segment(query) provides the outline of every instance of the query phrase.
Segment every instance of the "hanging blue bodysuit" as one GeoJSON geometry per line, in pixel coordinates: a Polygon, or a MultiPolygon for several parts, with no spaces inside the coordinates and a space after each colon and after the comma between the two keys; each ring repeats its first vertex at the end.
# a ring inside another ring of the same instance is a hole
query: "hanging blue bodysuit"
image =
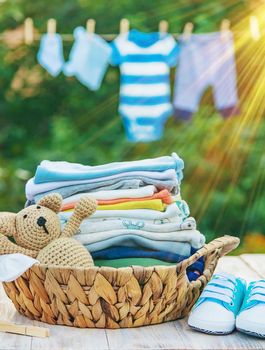
{"type": "Polygon", "coordinates": [[[160,139],[163,133],[164,123],[172,112],[172,106],[170,100],[170,67],[176,65],[179,48],[173,37],[169,34],[151,33],[142,33],[136,30],[131,30],[130,32],[119,36],[112,42],[112,56],[111,63],[114,65],[119,65],[121,75],[119,112],[122,117],[128,139],[133,142],[145,142],[154,141],[160,139]]]}

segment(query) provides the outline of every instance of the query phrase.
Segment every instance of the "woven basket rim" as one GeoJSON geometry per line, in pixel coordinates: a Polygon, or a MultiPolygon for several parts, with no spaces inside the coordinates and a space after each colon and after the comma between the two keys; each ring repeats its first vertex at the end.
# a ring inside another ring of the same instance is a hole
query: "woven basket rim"
{"type": "Polygon", "coordinates": [[[37,263],[33,264],[31,268],[36,267],[46,270],[48,269],[65,270],[78,271],[76,272],[83,271],[88,271],[95,270],[93,271],[103,270],[107,270],[112,271],[121,270],[126,271],[124,270],[139,269],[144,269],[148,270],[158,268],[173,269],[171,268],[176,269],[176,267],[184,261],[188,259],[188,257],[180,262],[170,265],[154,265],[150,266],[132,265],[125,267],[118,267],[118,268],[106,266],[93,266],[85,268],[79,267],[75,267],[63,266],[59,267],[55,265],[48,265],[37,263]]]}

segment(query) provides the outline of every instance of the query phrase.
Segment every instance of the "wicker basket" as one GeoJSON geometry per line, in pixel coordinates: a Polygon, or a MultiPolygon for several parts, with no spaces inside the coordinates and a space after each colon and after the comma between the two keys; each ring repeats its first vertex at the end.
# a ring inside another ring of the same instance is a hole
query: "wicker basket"
{"type": "Polygon", "coordinates": [[[203,289],[212,276],[219,258],[238,246],[240,239],[230,236],[224,236],[207,244],[193,255],[175,266],[167,266],[145,267],[136,266],[124,268],[95,267],[87,269],[77,269],[59,268],[35,265],[20,277],[13,282],[4,283],[5,291],[14,304],[18,312],[32,319],[53,324],[72,326],[86,328],[113,328],[135,327],[145,325],[161,323],[166,321],[175,320],[188,314],[203,289]],[[186,275],[186,268],[197,260],[201,256],[205,256],[205,269],[203,275],[193,282],[189,282],[186,275]]]}

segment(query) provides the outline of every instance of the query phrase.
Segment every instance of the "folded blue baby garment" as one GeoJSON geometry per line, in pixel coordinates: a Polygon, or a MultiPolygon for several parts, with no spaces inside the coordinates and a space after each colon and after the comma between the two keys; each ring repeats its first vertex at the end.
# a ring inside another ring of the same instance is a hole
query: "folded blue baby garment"
{"type": "Polygon", "coordinates": [[[88,183],[73,185],[66,186],[39,193],[33,196],[32,205],[39,200],[44,196],[51,193],[60,193],[64,199],[65,198],[78,193],[94,191],[94,192],[102,190],[129,189],[136,189],[141,187],[145,185],[155,185],[158,190],[166,189],[170,192],[175,194],[179,193],[179,188],[177,180],[162,180],[154,179],[142,176],[137,178],[133,177],[121,177],[119,181],[119,179],[115,179],[100,181],[92,183],[88,183]]]}
{"type": "MultiPolygon", "coordinates": [[[[130,247],[119,246],[115,246],[109,248],[94,252],[91,253],[96,265],[98,266],[97,261],[110,260],[114,260],[114,262],[111,264],[114,265],[116,260],[118,261],[121,259],[135,258],[135,261],[140,258],[139,265],[141,265],[141,259],[156,259],[163,264],[163,262],[172,263],[178,263],[190,257],[165,251],[160,251],[148,250],[137,247],[138,248],[130,247]]],[[[187,268],[187,275],[190,281],[196,280],[199,276],[203,273],[205,265],[203,256],[194,263],[187,268]]],[[[190,254],[193,254],[198,250],[191,248],[190,254]]],[[[105,266],[109,266],[107,263],[105,266]]]]}
{"type": "MultiPolygon", "coordinates": [[[[134,258],[149,258],[156,259],[168,262],[177,263],[187,258],[187,256],[185,256],[167,251],[148,250],[139,247],[135,248],[136,247],[116,246],[112,246],[114,247],[107,248],[99,251],[95,251],[91,253],[93,259],[102,259],[104,260],[109,259],[134,258]]],[[[197,250],[191,247],[191,254],[194,254],[197,250]]],[[[201,258],[197,261],[203,264],[203,259],[201,258]]]]}
{"type": "MultiPolygon", "coordinates": [[[[176,177],[180,183],[181,179],[182,181],[183,175],[184,162],[175,152],[170,156],[166,156],[150,159],[138,160],[129,162],[125,162],[107,163],[109,164],[95,166],[83,165],[75,163],[50,161],[42,161],[40,165],[37,168],[34,180],[35,184],[47,182],[79,180],[85,180],[120,174],[124,172],[139,171],[139,176],[141,171],[160,172],[171,169],[175,171],[176,177]]],[[[158,179],[159,174],[158,172],[157,177],[158,179]]]]}
{"type": "Polygon", "coordinates": [[[62,69],[64,64],[63,49],[62,40],[60,35],[56,33],[54,34],[48,34],[43,35],[41,39],[40,46],[37,56],[37,59],[41,66],[43,66],[52,76],[56,76],[60,73],[62,69]]]}
{"type": "Polygon", "coordinates": [[[82,27],[77,27],[74,31],[74,35],[75,41],[70,53],[69,60],[64,67],[64,74],[68,76],[74,76],[85,86],[92,90],[98,90],[100,86],[107,68],[111,53],[111,49],[107,42],[98,35],[94,34],[90,34],[82,27]]]}

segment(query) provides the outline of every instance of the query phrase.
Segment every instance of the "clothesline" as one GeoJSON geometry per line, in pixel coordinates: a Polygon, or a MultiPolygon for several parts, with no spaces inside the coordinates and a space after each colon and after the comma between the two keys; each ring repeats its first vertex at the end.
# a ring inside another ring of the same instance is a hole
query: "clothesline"
{"type": "Polygon", "coordinates": [[[109,63],[114,66],[120,66],[121,76],[119,111],[121,115],[128,140],[132,142],[150,142],[159,140],[163,134],[165,122],[173,113],[179,119],[189,121],[198,108],[202,94],[209,85],[214,87],[215,106],[224,119],[237,113],[238,100],[236,82],[236,72],[234,52],[234,40],[226,21],[226,28],[214,33],[205,33],[198,36],[191,35],[192,24],[186,25],[183,35],[187,35],[187,25],[191,38],[182,37],[180,41],[176,41],[171,34],[162,35],[158,32],[154,33],[144,33],[137,30],[126,30],[126,35],[119,35],[109,44],[98,35],[88,34],[88,29],[80,26],[74,29],[74,42],[65,62],[62,39],[56,31],[42,36],[40,45],[37,55],[38,62],[54,77],[62,72],[66,77],[75,76],[81,83],[91,90],[95,91],[99,89],[109,63]],[[174,99],[171,104],[170,74],[171,68],[179,63],[176,71],[174,99]]]}
{"type": "MultiPolygon", "coordinates": [[[[29,45],[36,41],[40,41],[43,34],[38,32],[34,27],[33,18],[26,18],[24,25],[24,42],[29,45]]],[[[96,33],[100,36],[107,41],[111,41],[115,39],[119,34],[128,32],[130,28],[129,20],[123,18],[120,22],[120,29],[119,33],[96,33]]],[[[259,40],[261,36],[261,32],[258,19],[254,16],[250,16],[249,23],[249,30],[250,34],[254,40],[259,40]]],[[[193,32],[194,26],[192,22],[189,22],[185,24],[183,32],[176,33],[170,33],[173,37],[177,39],[180,35],[184,35],[188,39],[193,32]]],[[[51,18],[47,21],[47,33],[53,34],[57,32],[57,23],[55,19],[51,18]]],[[[230,27],[230,21],[227,19],[223,19],[220,26],[220,32],[226,35],[227,31],[231,31],[230,27]]],[[[95,31],[96,21],[93,19],[89,19],[86,24],[87,32],[91,34],[97,32],[95,31]]],[[[167,33],[169,25],[167,21],[163,20],[159,22],[158,31],[162,33],[167,33]]],[[[73,34],[63,33],[60,34],[63,41],[69,42],[74,40],[73,34]]],[[[232,31],[236,35],[242,35],[246,31],[232,31]]],[[[2,40],[6,37],[4,33],[0,35],[0,40],[2,40]]]]}

